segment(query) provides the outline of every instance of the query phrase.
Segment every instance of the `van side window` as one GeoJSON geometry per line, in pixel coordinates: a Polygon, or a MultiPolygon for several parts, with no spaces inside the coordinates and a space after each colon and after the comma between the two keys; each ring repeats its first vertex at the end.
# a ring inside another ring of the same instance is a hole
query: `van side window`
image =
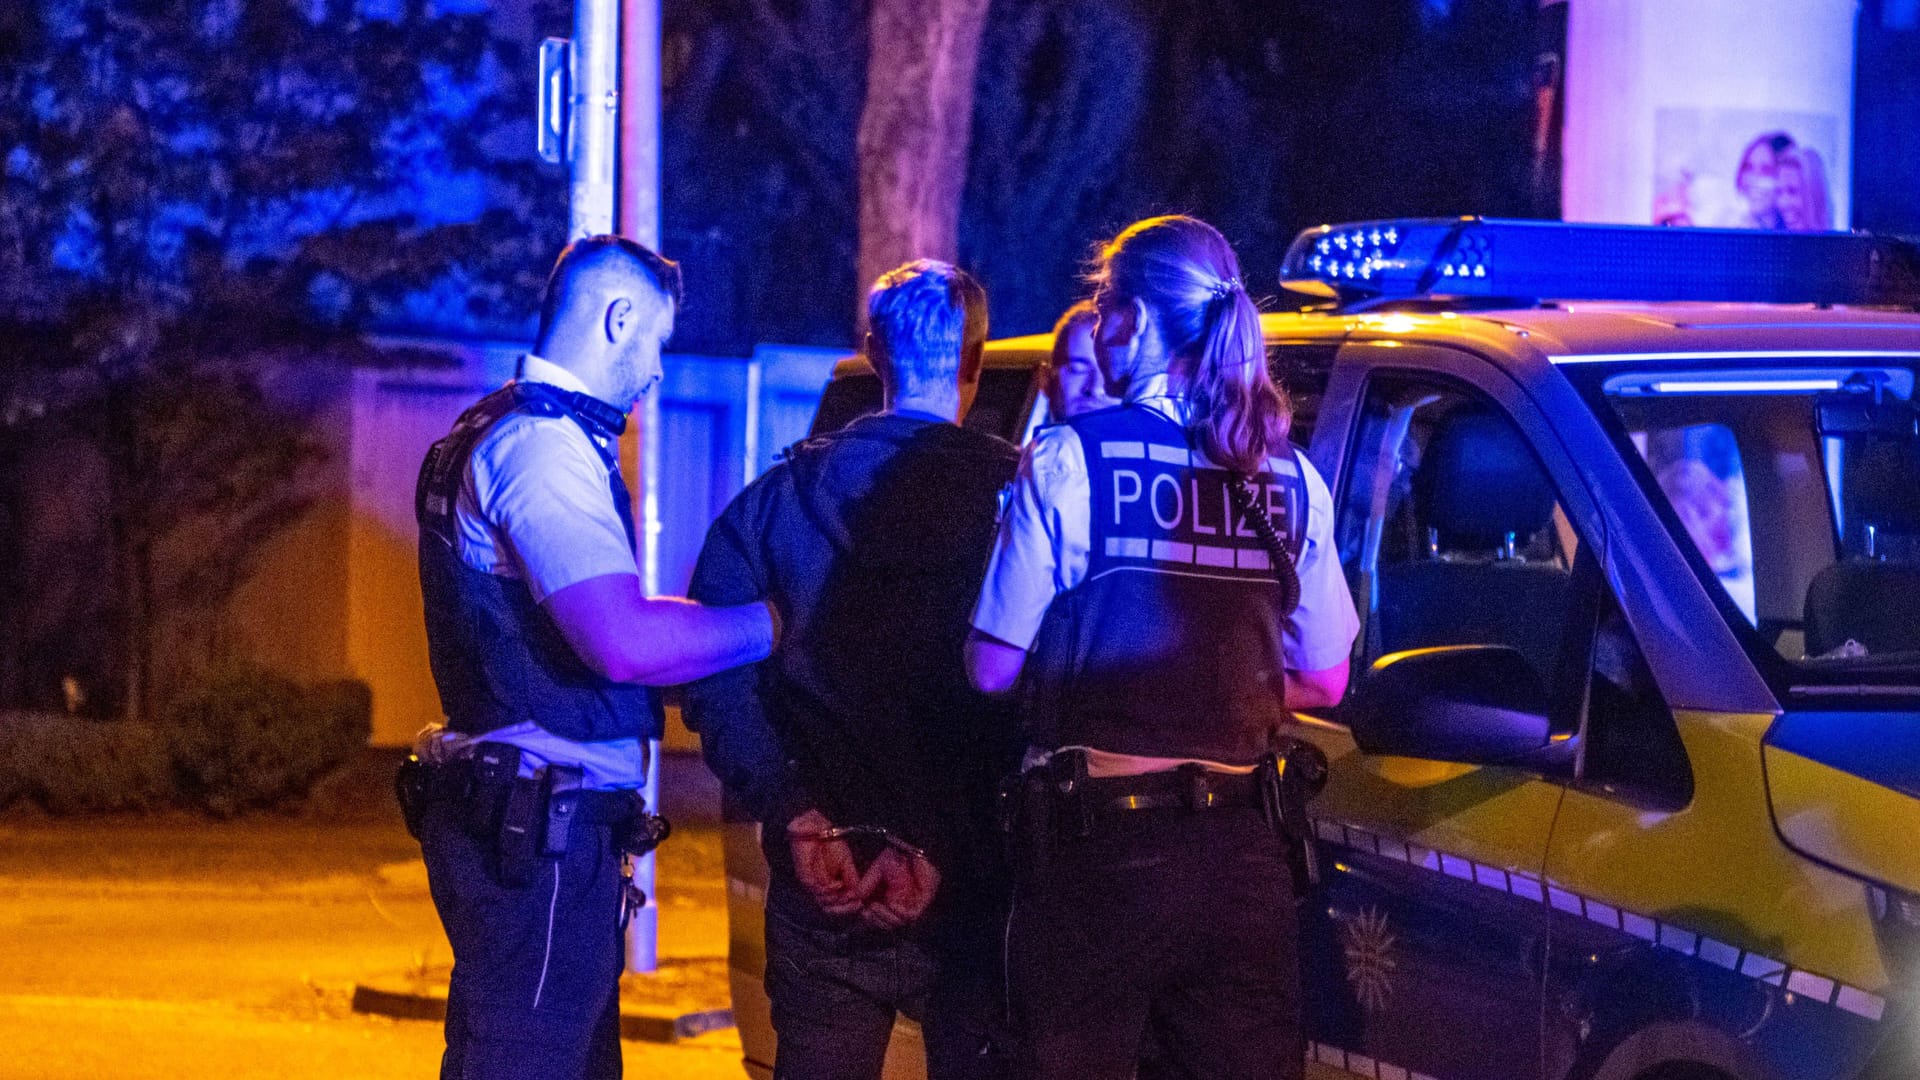
{"type": "Polygon", "coordinates": [[[1403,650],[1450,645],[1506,645],[1522,653],[1546,686],[1553,682],[1570,613],[1570,584],[1575,542],[1548,475],[1508,416],[1466,389],[1412,375],[1374,378],[1366,394],[1338,525],[1339,547],[1364,621],[1362,664],[1403,650]]]}
{"type": "Polygon", "coordinates": [[[1387,374],[1371,379],[1365,395],[1337,523],[1339,550],[1364,621],[1355,678],[1364,680],[1372,663],[1395,652],[1440,646],[1503,645],[1521,654],[1550,696],[1550,721],[1559,738],[1573,738],[1583,727],[1579,781],[1611,798],[1648,808],[1677,809],[1692,799],[1691,771],[1673,719],[1621,608],[1606,585],[1594,549],[1583,546],[1562,508],[1552,479],[1512,419],[1491,402],[1463,386],[1419,374],[1387,374]]]}

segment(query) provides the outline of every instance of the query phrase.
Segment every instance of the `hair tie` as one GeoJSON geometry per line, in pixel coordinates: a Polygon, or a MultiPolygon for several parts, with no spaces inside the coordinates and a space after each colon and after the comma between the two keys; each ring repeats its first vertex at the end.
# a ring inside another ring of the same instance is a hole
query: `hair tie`
{"type": "Polygon", "coordinates": [[[1218,301],[1243,288],[1241,280],[1236,276],[1219,280],[1212,286],[1210,298],[1214,301],[1218,301]]]}

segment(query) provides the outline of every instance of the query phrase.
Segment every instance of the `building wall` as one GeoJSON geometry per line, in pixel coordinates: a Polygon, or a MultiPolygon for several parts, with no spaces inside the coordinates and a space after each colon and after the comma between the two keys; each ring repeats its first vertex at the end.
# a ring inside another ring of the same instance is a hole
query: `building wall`
{"type": "MultiPolygon", "coordinates": [[[[428,448],[469,404],[510,377],[520,345],[407,342],[448,356],[447,365],[354,371],[329,426],[344,434],[340,491],[283,542],[281,559],[248,599],[250,623],[302,623],[305,644],[256,650],[260,657],[305,679],[351,675],[372,688],[374,745],[401,746],[441,715],[428,668],[417,572],[413,493],[418,466],[428,448]]],[[[654,576],[661,594],[683,593],[707,527],[732,496],[782,448],[803,437],[837,351],[765,347],[750,358],[669,356],[652,439],[635,425],[623,445],[623,471],[638,490],[646,475],[655,478],[654,576]],[[654,452],[651,467],[643,468],[643,449],[654,452]]],[[[675,723],[666,741],[669,748],[693,749],[694,738],[675,723]]],[[[646,507],[645,492],[637,490],[636,506],[646,507]]]]}

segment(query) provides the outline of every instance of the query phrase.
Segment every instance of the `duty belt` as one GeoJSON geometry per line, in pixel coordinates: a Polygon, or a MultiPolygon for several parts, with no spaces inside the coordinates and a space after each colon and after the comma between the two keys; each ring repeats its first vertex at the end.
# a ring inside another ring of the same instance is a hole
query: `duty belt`
{"type": "Polygon", "coordinates": [[[512,888],[524,883],[537,861],[559,859],[567,853],[576,830],[583,826],[608,825],[616,849],[638,856],[654,849],[671,831],[666,819],[648,812],[641,794],[632,790],[602,791],[582,788],[583,770],[576,766],[548,765],[529,777],[519,776],[521,752],[511,745],[481,744],[470,756],[430,766],[411,755],[396,775],[396,792],[410,833],[420,839],[429,805],[450,801],[460,806],[467,831],[488,845],[495,879],[512,888]]]}
{"type": "Polygon", "coordinates": [[[1251,808],[1261,805],[1256,780],[1252,774],[1226,773],[1207,769],[1196,764],[1169,770],[1126,776],[1089,778],[1079,781],[1083,796],[1094,810],[1112,812],[1159,809],[1193,810],[1251,808]]]}
{"type": "MultiPolygon", "coordinates": [[[[640,811],[643,804],[637,792],[626,790],[593,790],[581,789],[571,793],[576,807],[574,814],[577,820],[593,824],[609,824],[617,827],[629,824],[640,811]]],[[[426,768],[425,776],[428,798],[433,799],[470,800],[480,795],[474,759],[462,758],[426,768]]]]}

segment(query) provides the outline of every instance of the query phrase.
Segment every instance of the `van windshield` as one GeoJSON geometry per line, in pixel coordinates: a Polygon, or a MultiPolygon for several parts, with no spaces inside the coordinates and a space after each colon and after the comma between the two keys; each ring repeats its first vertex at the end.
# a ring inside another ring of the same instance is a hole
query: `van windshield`
{"type": "Polygon", "coordinates": [[[1920,471],[1920,437],[1916,437],[1915,371],[1905,364],[1818,363],[1791,368],[1692,364],[1658,369],[1608,370],[1598,389],[1647,467],[1650,498],[1671,512],[1663,515],[1678,542],[1698,555],[1695,569],[1726,594],[1724,609],[1738,614],[1779,656],[1809,675],[1920,668],[1920,471]]]}

